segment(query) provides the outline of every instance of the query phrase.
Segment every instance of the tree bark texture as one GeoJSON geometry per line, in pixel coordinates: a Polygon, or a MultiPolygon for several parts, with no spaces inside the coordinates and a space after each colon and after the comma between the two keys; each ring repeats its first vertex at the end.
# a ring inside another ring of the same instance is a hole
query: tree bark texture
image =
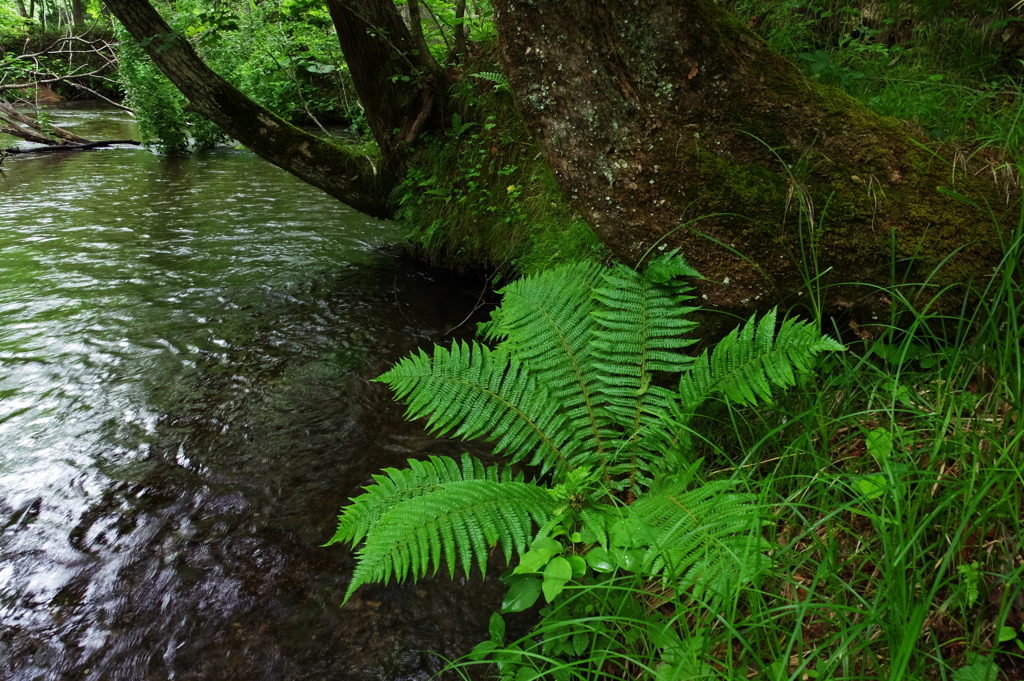
{"type": "Polygon", "coordinates": [[[376,217],[389,217],[388,196],[396,181],[394,174],[371,159],[325,141],[290,124],[251,100],[207,67],[186,39],[173,32],[149,2],[137,0],[106,0],[106,6],[144,48],[157,66],[190,102],[189,108],[213,121],[227,133],[265,159],[360,211],[376,217]]]}
{"type": "Polygon", "coordinates": [[[828,285],[828,304],[881,311],[888,303],[880,289],[844,287],[839,283],[854,281],[887,286],[898,280],[922,282],[941,264],[935,287],[977,278],[997,263],[1001,253],[999,230],[986,220],[985,205],[1001,217],[1019,191],[1003,181],[1007,175],[981,159],[958,156],[956,150],[928,142],[903,123],[875,115],[844,93],[809,79],[710,0],[494,0],[502,63],[527,125],[551,165],[566,197],[616,255],[634,264],[657,249],[678,247],[707,278],[699,291],[713,307],[752,310],[799,299],[809,278],[828,285]],[[949,193],[956,192],[983,207],[981,212],[949,193]]]}
{"type": "Polygon", "coordinates": [[[387,165],[397,173],[401,173],[406,152],[427,123],[450,84],[445,73],[437,68],[431,69],[428,62],[430,54],[420,54],[409,28],[391,0],[327,0],[327,5],[357,94],[364,109],[365,115],[387,165]]]}

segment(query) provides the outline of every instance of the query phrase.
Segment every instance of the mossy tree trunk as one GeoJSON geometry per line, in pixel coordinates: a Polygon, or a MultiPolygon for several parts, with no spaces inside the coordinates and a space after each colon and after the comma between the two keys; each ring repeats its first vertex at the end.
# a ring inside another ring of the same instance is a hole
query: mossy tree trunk
{"type": "Polygon", "coordinates": [[[190,109],[210,119],[227,133],[265,159],[360,211],[378,217],[389,216],[388,195],[398,179],[387,165],[316,137],[290,124],[250,99],[211,70],[201,59],[187,40],[173,31],[149,2],[142,0],[105,0],[107,7],[143,47],[152,60],[189,101],[190,109]]]}
{"type": "Polygon", "coordinates": [[[809,277],[831,285],[825,302],[830,306],[883,309],[888,300],[879,289],[838,286],[851,280],[889,286],[893,278],[921,282],[943,261],[935,286],[974,279],[988,272],[1000,256],[1000,235],[987,216],[985,205],[1001,218],[1015,190],[1000,183],[999,172],[978,172],[983,163],[957,156],[956,150],[929,142],[901,122],[876,116],[847,95],[809,79],[710,0],[494,0],[502,63],[526,122],[553,169],[567,198],[617,256],[635,264],[656,248],[679,248],[708,279],[701,291],[708,305],[743,310],[798,300],[809,277]],[[980,212],[947,192],[955,191],[983,207],[980,212]]]}

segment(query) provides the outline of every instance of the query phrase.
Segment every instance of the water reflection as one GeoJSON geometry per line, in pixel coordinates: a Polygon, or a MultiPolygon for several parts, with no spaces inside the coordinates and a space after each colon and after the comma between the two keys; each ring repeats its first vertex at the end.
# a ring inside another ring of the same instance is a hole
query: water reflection
{"type": "MultiPolygon", "coordinates": [[[[490,584],[456,589],[445,582],[365,590],[344,610],[338,608],[353,560],[341,547],[317,548],[331,534],[336,509],[380,468],[416,455],[460,452],[465,446],[426,438],[417,426],[404,423],[385,389],[368,381],[396,358],[436,338],[466,315],[479,291],[463,290],[470,283],[441,277],[374,248],[395,238],[394,227],[353,213],[247,153],[227,151],[169,159],[131,148],[8,160],[0,184],[0,533],[0,677],[14,679],[316,679],[425,678],[438,664],[424,649],[456,655],[478,640],[501,591],[490,584]]],[[[100,125],[95,114],[76,113],[79,125],[100,125]]]]}

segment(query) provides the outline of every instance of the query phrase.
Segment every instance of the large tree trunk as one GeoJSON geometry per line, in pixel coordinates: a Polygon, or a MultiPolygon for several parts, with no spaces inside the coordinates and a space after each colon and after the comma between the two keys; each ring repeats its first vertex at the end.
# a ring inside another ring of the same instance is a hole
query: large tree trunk
{"type": "Polygon", "coordinates": [[[106,5],[137,41],[141,43],[156,65],[189,100],[189,108],[213,121],[227,133],[265,159],[360,211],[378,217],[389,216],[388,196],[396,181],[394,172],[374,160],[328,142],[295,127],[254,102],[207,67],[187,40],[174,32],[146,0],[106,0],[106,5]]]}
{"type": "Polygon", "coordinates": [[[422,54],[393,0],[327,0],[327,5],[355,88],[374,136],[389,168],[400,175],[409,147],[425,128],[445,95],[450,84],[447,74],[439,69],[429,54],[422,54]]]}
{"type": "Polygon", "coordinates": [[[84,9],[83,0],[71,0],[70,5],[73,26],[81,26],[84,22],[84,9]]]}
{"type": "Polygon", "coordinates": [[[494,0],[503,66],[526,121],[576,211],[585,217],[614,253],[629,262],[639,262],[655,248],[679,248],[708,279],[701,291],[710,306],[752,310],[784,300],[797,301],[809,278],[828,285],[827,304],[882,309],[888,301],[881,289],[842,287],[837,283],[855,281],[888,286],[896,279],[922,282],[942,263],[931,290],[987,274],[1000,257],[1000,235],[985,213],[950,195],[947,188],[1002,216],[1018,190],[999,184],[997,172],[975,173],[985,162],[954,156],[955,150],[930,143],[901,122],[876,116],[845,94],[809,79],[709,0],[494,0]]]}

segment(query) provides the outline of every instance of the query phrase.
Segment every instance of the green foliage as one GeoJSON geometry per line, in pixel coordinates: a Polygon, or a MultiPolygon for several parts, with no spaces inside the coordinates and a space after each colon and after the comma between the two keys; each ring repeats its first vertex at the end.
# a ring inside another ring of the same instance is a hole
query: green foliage
{"type": "Polygon", "coordinates": [[[131,37],[121,26],[116,32],[120,65],[119,73],[126,92],[126,102],[135,112],[140,134],[144,142],[152,143],[163,152],[177,152],[187,150],[190,145],[188,130],[190,120],[184,112],[186,100],[174,86],[147,57],[142,46],[131,37]]]}
{"type": "Polygon", "coordinates": [[[450,122],[444,134],[421,138],[422,147],[411,159],[406,177],[393,196],[397,216],[409,230],[409,238],[428,259],[447,266],[483,266],[504,272],[533,273],[567,262],[604,259],[604,248],[588,225],[570,210],[551,171],[522,122],[508,89],[497,84],[505,79],[495,71],[495,63],[485,57],[466,65],[466,72],[482,77],[464,77],[454,86],[450,122]]]}
{"type": "Polygon", "coordinates": [[[408,399],[408,418],[417,418],[428,413],[428,427],[441,434],[449,433],[468,438],[481,437],[496,433],[496,451],[508,454],[513,463],[531,455],[530,463],[542,465],[565,458],[564,448],[568,438],[564,431],[565,416],[557,412],[544,386],[508,353],[493,351],[482,345],[457,343],[449,350],[436,346],[433,359],[422,352],[405,359],[378,380],[389,383],[399,399],[408,399]]]}
{"type": "MultiPolygon", "coordinates": [[[[503,577],[510,588],[502,610],[510,613],[531,607],[542,595],[554,614],[571,593],[632,573],[699,600],[720,602],[730,590],[750,582],[766,565],[759,506],[727,480],[705,480],[693,449],[681,449],[675,434],[713,394],[740,405],[769,400],[772,386],[788,387],[811,369],[811,357],[843,346],[819,336],[808,324],[785,322],[775,338],[773,314],[729,337],[723,349],[694,362],[682,352],[694,327],[687,278],[697,273],[675,252],[656,257],[642,275],[622,265],[609,268],[579,262],[518,280],[502,289],[503,301],[480,331],[498,346],[464,342],[407,357],[381,377],[408,406],[407,418],[425,417],[431,431],[468,438],[486,437],[512,462],[535,465],[543,477],[531,482],[464,457],[461,467],[452,460],[411,461],[407,471],[388,470],[343,510],[333,542],[363,543],[346,599],[363,583],[420,576],[441,567],[484,570],[492,546],[500,545],[506,560],[519,553],[519,565],[503,577]],[[685,392],[665,388],[667,379],[681,376],[685,392]],[[695,368],[704,366],[698,387],[690,386],[695,368]]],[[[578,657],[594,637],[571,626],[575,633],[543,638],[542,652],[564,658],[578,657]]],[[[531,655],[502,658],[505,666],[517,673],[533,664],[531,655]]],[[[505,629],[499,619],[480,655],[501,645],[505,629]]]]}
{"type": "Polygon", "coordinates": [[[507,78],[502,73],[491,71],[483,71],[471,74],[473,77],[488,81],[495,84],[498,90],[509,91],[510,87],[507,78]]]}
{"type": "Polygon", "coordinates": [[[721,393],[737,404],[753,405],[759,402],[771,402],[772,387],[787,388],[796,384],[797,376],[812,370],[817,355],[822,352],[842,349],[833,339],[813,336],[813,324],[793,319],[786,320],[776,332],[776,312],[772,310],[756,323],[754,319],[729,333],[716,347],[713,357],[707,350],[698,358],[689,374],[684,375],[679,386],[683,404],[694,408],[714,393],[721,393]]]}
{"type": "Polygon", "coordinates": [[[733,585],[747,582],[762,566],[765,547],[757,533],[750,531],[759,526],[758,512],[748,496],[735,493],[731,481],[713,480],[693,486],[697,465],[693,464],[676,473],[658,477],[649,491],[629,507],[628,522],[620,542],[627,539],[635,547],[645,549],[636,572],[654,577],[666,577],[671,584],[675,575],[683,575],[681,583],[692,589],[694,594],[726,594],[733,585]]]}
{"type": "MultiPolygon", "coordinates": [[[[335,121],[359,111],[330,19],[324,4],[293,0],[282,3],[246,3],[235,6],[201,0],[183,0],[164,15],[176,33],[188,39],[210,67],[257,102],[292,122],[325,119],[335,121]]],[[[224,141],[224,136],[209,122],[185,111],[185,100],[150,62],[140,47],[122,29],[119,33],[121,74],[129,99],[139,119],[141,135],[162,150],[172,151],[213,146],[224,141]]]]}
{"type": "Polygon", "coordinates": [[[410,575],[416,579],[446,562],[451,575],[459,563],[468,576],[474,562],[484,575],[490,548],[500,539],[507,559],[525,547],[534,524],[544,520],[555,503],[541,488],[496,467],[485,468],[478,462],[464,455],[461,468],[452,460],[433,457],[427,462],[411,461],[408,470],[387,469],[384,475],[374,476],[377,483],[355,500],[340,517],[338,530],[330,543],[367,541],[359,553],[359,564],[352,578],[346,599],[364,582],[388,582],[392,574],[401,581],[410,575]]]}
{"type": "Polygon", "coordinates": [[[970,664],[954,672],[952,676],[953,681],[997,681],[999,674],[999,667],[990,659],[981,657],[977,659],[970,664]]]}
{"type": "Polygon", "coordinates": [[[12,0],[0,0],[0,44],[12,39],[17,39],[22,37],[27,33],[29,22],[18,14],[15,4],[12,0]]]}
{"type": "Polygon", "coordinates": [[[1016,151],[1022,148],[1018,123],[1022,106],[1018,85],[1022,69],[1014,42],[1019,40],[1019,19],[1007,3],[942,0],[909,3],[890,1],[866,3],[835,0],[732,0],[726,4],[765,37],[769,45],[807,67],[808,75],[846,89],[878,113],[914,121],[931,137],[995,143],[1016,151]]]}

